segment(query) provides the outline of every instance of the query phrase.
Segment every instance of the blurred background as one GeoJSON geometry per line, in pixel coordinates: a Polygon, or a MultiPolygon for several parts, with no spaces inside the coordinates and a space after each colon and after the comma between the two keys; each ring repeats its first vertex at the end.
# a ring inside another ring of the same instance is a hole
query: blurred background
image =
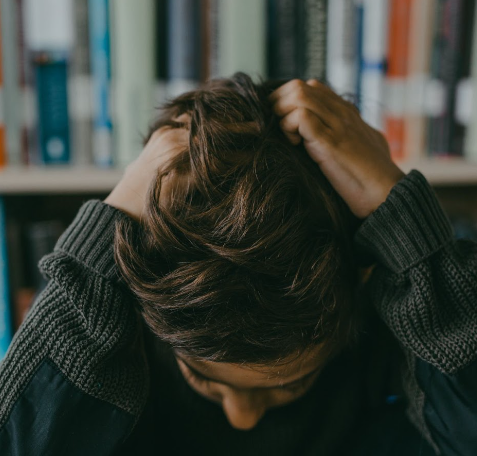
{"type": "Polygon", "coordinates": [[[317,78],[328,83],[334,90],[356,103],[366,121],[383,132],[389,141],[392,156],[405,172],[418,168],[431,182],[454,225],[456,237],[477,239],[477,102],[477,36],[475,0],[0,0],[0,360],[36,294],[46,285],[36,266],[40,258],[51,250],[62,231],[70,223],[83,201],[94,198],[103,199],[119,180],[125,166],[142,151],[142,139],[162,102],[197,86],[209,78],[230,76],[236,71],[248,72],[253,78],[317,78]]]}

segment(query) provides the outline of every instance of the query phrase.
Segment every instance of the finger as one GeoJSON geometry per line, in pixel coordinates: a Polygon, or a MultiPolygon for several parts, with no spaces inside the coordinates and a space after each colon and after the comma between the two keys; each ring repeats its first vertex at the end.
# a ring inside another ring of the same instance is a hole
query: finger
{"type": "Polygon", "coordinates": [[[325,140],[329,143],[331,132],[327,125],[323,123],[319,116],[305,108],[299,108],[282,118],[280,122],[280,126],[286,135],[292,135],[296,136],[298,134],[306,142],[313,142],[319,140],[325,140]]]}
{"type": "Polygon", "coordinates": [[[273,103],[278,99],[286,94],[298,89],[304,85],[305,85],[304,81],[303,81],[299,79],[292,79],[278,88],[268,96],[269,101],[273,103]]]}
{"type": "Polygon", "coordinates": [[[309,86],[323,89],[324,94],[330,97],[342,106],[356,113],[360,114],[358,107],[353,103],[346,99],[342,96],[338,95],[335,91],[325,84],[322,83],[316,79],[308,79],[306,82],[309,86]]]}
{"type": "Polygon", "coordinates": [[[277,100],[273,106],[273,109],[276,114],[281,117],[285,116],[297,109],[304,108],[316,114],[324,124],[330,128],[338,128],[340,123],[340,119],[330,106],[328,101],[315,92],[306,92],[300,91],[289,93],[277,100]]]}
{"type": "Polygon", "coordinates": [[[284,133],[287,138],[291,144],[295,145],[295,146],[300,144],[302,140],[302,137],[297,133],[292,133],[284,131],[284,133]]]}
{"type": "Polygon", "coordinates": [[[309,85],[313,87],[318,87],[320,86],[320,82],[316,79],[309,79],[305,82],[309,85]]]}

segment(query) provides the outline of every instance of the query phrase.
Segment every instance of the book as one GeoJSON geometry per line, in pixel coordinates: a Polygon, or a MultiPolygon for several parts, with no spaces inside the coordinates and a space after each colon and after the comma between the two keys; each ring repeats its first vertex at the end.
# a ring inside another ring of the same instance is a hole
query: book
{"type": "Polygon", "coordinates": [[[24,230],[21,221],[14,214],[9,214],[6,226],[7,226],[8,264],[10,299],[11,311],[13,315],[13,332],[17,331],[30,308],[36,294],[36,290],[28,280],[26,272],[26,257],[25,259],[26,243],[23,234],[24,230]]]}
{"type": "Polygon", "coordinates": [[[73,4],[74,30],[74,43],[69,64],[68,73],[68,88],[69,110],[71,122],[71,161],[73,165],[88,165],[93,162],[92,155],[92,87],[90,64],[90,59],[89,32],[88,34],[89,23],[88,0],[74,0],[73,4]]]}
{"type": "Polygon", "coordinates": [[[37,53],[32,58],[36,84],[38,107],[38,127],[40,162],[47,165],[58,164],[70,164],[70,134],[68,100],[68,88],[67,57],[62,52],[57,53],[37,53]]]}
{"type": "Polygon", "coordinates": [[[169,71],[168,68],[169,51],[168,36],[168,0],[156,0],[156,9],[155,40],[156,45],[155,66],[155,80],[154,97],[158,107],[166,101],[168,94],[167,92],[168,84],[167,80],[169,71]]]}
{"type": "Polygon", "coordinates": [[[297,51],[298,47],[298,11],[295,0],[268,0],[267,7],[267,19],[268,23],[267,32],[267,55],[268,77],[274,79],[289,79],[299,77],[298,55],[297,51]]]}
{"type": "Polygon", "coordinates": [[[202,36],[201,29],[201,12],[200,8],[201,4],[195,0],[169,0],[168,5],[168,42],[169,46],[168,53],[168,96],[174,97],[197,87],[200,81],[202,72],[201,65],[202,36]]]}
{"type": "Polygon", "coordinates": [[[326,78],[331,87],[339,94],[350,94],[355,93],[357,81],[358,73],[356,41],[357,31],[357,10],[354,0],[333,0],[328,3],[327,43],[326,62],[326,78]]]}
{"type": "Polygon", "coordinates": [[[394,161],[402,161],[407,158],[404,150],[405,132],[406,102],[407,98],[406,94],[407,86],[409,54],[410,49],[409,42],[409,34],[411,14],[411,10],[414,0],[390,0],[389,29],[386,80],[386,107],[384,123],[384,132],[389,145],[391,156],[394,161]]]}
{"type": "MultiPolygon", "coordinates": [[[[470,113],[464,138],[464,148],[463,153],[466,160],[475,163],[477,162],[477,27],[474,26],[472,40],[471,51],[470,74],[470,87],[471,93],[470,100],[470,113]]],[[[471,19],[475,25],[477,22],[477,8],[474,8],[474,13],[471,19]]]]}
{"type": "Polygon", "coordinates": [[[406,88],[406,99],[403,153],[403,160],[416,160],[423,157],[426,149],[426,92],[430,71],[430,60],[434,12],[436,8],[436,0],[419,0],[412,2],[410,13],[408,65],[408,74],[406,88]]]}
{"type": "Polygon", "coordinates": [[[143,149],[143,138],[147,133],[157,102],[153,99],[155,78],[155,57],[154,38],[155,0],[115,0],[109,3],[110,9],[112,72],[111,77],[113,96],[112,114],[113,124],[113,141],[115,154],[115,164],[122,169],[135,159],[143,149]]]}
{"type": "Polygon", "coordinates": [[[427,127],[428,143],[428,154],[435,157],[448,157],[458,155],[453,143],[455,136],[455,112],[456,90],[459,78],[459,67],[460,53],[462,49],[462,35],[458,32],[463,23],[464,0],[438,0],[434,21],[433,41],[431,57],[430,73],[434,85],[440,89],[440,104],[435,104],[434,111],[430,113],[427,127]]]}
{"type": "Polygon", "coordinates": [[[384,104],[386,61],[388,49],[388,0],[363,0],[359,4],[361,11],[357,13],[361,21],[357,31],[362,35],[359,39],[361,46],[359,53],[359,68],[358,89],[359,105],[362,118],[373,127],[379,130],[384,131],[384,104]]]}
{"type": "Polygon", "coordinates": [[[220,77],[229,77],[237,71],[242,71],[249,74],[253,78],[266,77],[266,0],[221,0],[219,10],[218,33],[218,71],[220,77]]]}
{"type": "Polygon", "coordinates": [[[36,94],[37,126],[36,146],[29,144],[33,149],[30,155],[31,162],[35,164],[70,164],[70,137],[68,91],[68,66],[74,44],[73,0],[24,0],[24,9],[25,52],[31,74],[31,82],[36,94]]]}
{"type": "Polygon", "coordinates": [[[20,97],[19,103],[21,130],[21,160],[22,164],[27,165],[33,162],[32,157],[38,157],[37,146],[37,115],[32,66],[27,52],[25,26],[27,19],[24,4],[24,0],[15,0],[17,9],[17,36],[18,67],[19,75],[20,97]]]}
{"type": "Polygon", "coordinates": [[[472,84],[470,80],[471,76],[471,66],[473,37],[474,29],[476,25],[474,19],[474,12],[476,8],[476,0],[467,0],[463,3],[462,20],[462,24],[458,29],[460,36],[460,41],[461,45],[458,51],[459,58],[457,62],[457,78],[454,113],[454,121],[455,127],[452,140],[452,149],[457,156],[464,156],[465,146],[465,136],[471,114],[472,84]]]}
{"type": "MultiPolygon", "coordinates": [[[[4,98],[4,88],[3,71],[4,73],[3,64],[3,38],[0,32],[0,168],[6,165],[7,161],[6,135],[5,127],[4,98]]],[[[3,10],[0,10],[0,15],[2,14],[3,10]]]]}
{"type": "Polygon", "coordinates": [[[217,78],[220,72],[219,65],[219,16],[220,0],[207,0],[205,5],[206,23],[206,36],[204,37],[205,45],[207,48],[207,55],[205,58],[204,72],[206,75],[206,79],[217,78]]]}
{"type": "Polygon", "coordinates": [[[0,360],[4,358],[10,344],[13,335],[11,309],[10,303],[9,286],[8,261],[8,256],[6,238],[6,218],[4,200],[0,197],[0,360]]]}
{"type": "Polygon", "coordinates": [[[22,162],[22,145],[21,138],[22,122],[20,105],[21,99],[19,73],[19,62],[17,36],[18,34],[18,21],[17,17],[18,13],[17,4],[16,0],[1,0],[0,5],[1,52],[2,56],[3,78],[4,87],[3,94],[4,116],[6,142],[5,146],[6,160],[9,165],[20,165],[22,162]]]}
{"type": "Polygon", "coordinates": [[[89,43],[90,49],[89,54],[92,83],[93,101],[92,162],[98,167],[107,168],[113,166],[113,147],[111,105],[111,68],[110,35],[109,0],[89,0],[89,43]]]}
{"type": "Polygon", "coordinates": [[[30,277],[32,288],[36,290],[36,294],[40,293],[47,285],[47,281],[38,268],[39,261],[46,255],[52,252],[57,241],[64,229],[62,222],[58,220],[46,220],[29,223],[25,228],[26,236],[26,244],[28,248],[26,256],[29,270],[28,273],[30,277]]]}
{"type": "Polygon", "coordinates": [[[296,4],[298,8],[298,46],[296,50],[298,58],[298,74],[300,78],[305,80],[313,78],[324,81],[326,76],[327,28],[327,20],[328,0],[299,0],[296,4]]]}

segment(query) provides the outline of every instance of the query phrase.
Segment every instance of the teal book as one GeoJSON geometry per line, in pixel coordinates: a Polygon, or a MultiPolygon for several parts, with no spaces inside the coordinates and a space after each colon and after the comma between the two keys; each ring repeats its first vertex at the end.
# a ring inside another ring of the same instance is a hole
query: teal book
{"type": "Polygon", "coordinates": [[[8,260],[7,259],[6,224],[6,219],[3,199],[0,196],[0,361],[3,359],[7,351],[11,341],[13,333],[11,311],[9,296],[8,260]]]}

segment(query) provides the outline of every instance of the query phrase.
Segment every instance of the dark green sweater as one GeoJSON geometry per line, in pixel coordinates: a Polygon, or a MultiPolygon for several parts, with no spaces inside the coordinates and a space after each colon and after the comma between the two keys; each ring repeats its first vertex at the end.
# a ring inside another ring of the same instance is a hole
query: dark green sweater
{"type": "Polygon", "coordinates": [[[290,406],[268,412],[256,428],[248,433],[232,430],[220,409],[192,392],[180,375],[169,349],[149,334],[136,310],[134,298],[120,278],[113,256],[114,222],[127,215],[99,201],[90,201],[83,205],[75,220],[58,241],[54,252],[41,261],[40,268],[50,281],[31,309],[0,367],[0,454],[126,454],[142,442],[158,448],[157,454],[180,454],[193,449],[196,454],[346,454],[340,448],[354,448],[367,432],[363,424],[380,416],[386,417],[385,403],[403,384],[409,417],[418,431],[441,455],[477,454],[477,390],[476,371],[477,345],[477,245],[469,241],[454,241],[450,224],[425,178],[415,169],[395,186],[385,202],[362,223],[355,237],[356,253],[365,261],[377,263],[366,286],[366,294],[380,318],[370,316],[368,330],[357,349],[346,351],[330,365],[305,397],[290,406]]]}

